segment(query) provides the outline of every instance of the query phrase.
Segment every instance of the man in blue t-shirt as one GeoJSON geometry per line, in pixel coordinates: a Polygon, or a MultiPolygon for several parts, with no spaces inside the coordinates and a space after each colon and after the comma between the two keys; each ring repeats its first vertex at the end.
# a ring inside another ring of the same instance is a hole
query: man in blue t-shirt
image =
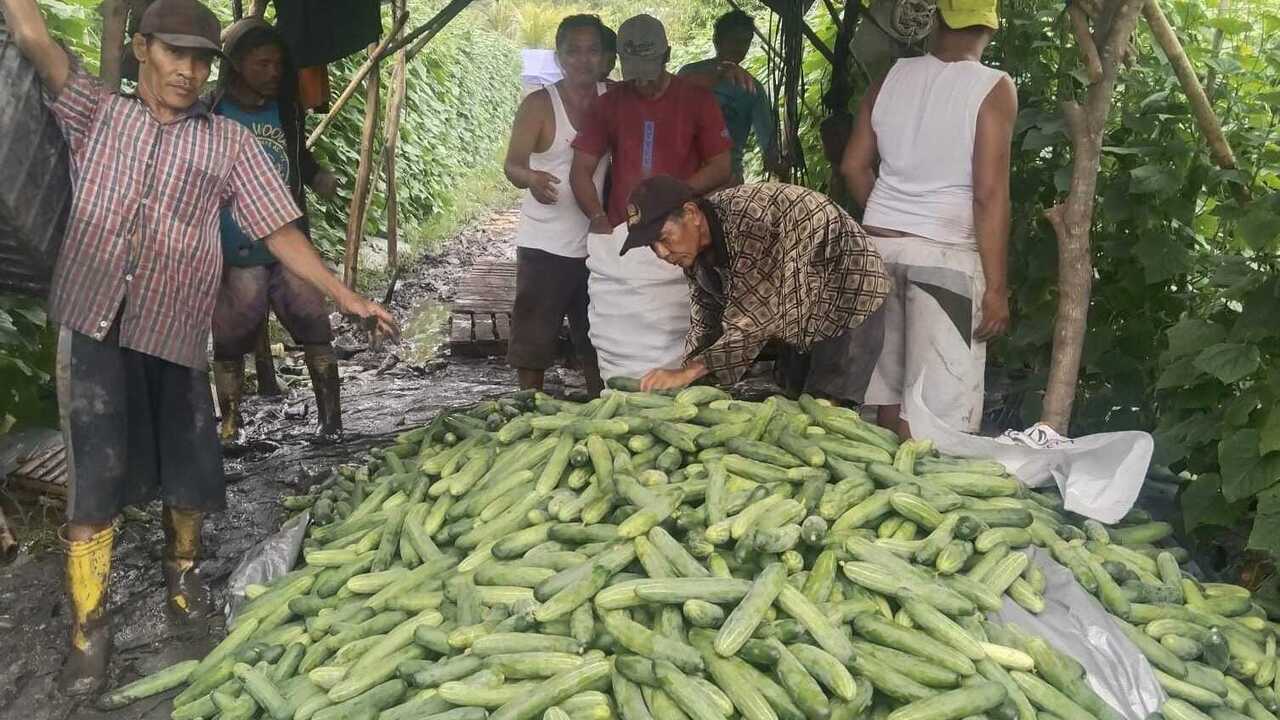
{"type": "Polygon", "coordinates": [[[754,19],[739,9],[720,16],[714,25],[713,42],[716,53],[715,57],[683,66],[677,74],[710,87],[716,97],[733,143],[731,161],[735,184],[744,183],[744,157],[748,141],[753,131],[763,156],[766,171],[781,176],[785,169],[777,151],[775,140],[775,119],[768,95],[759,81],[742,70],[741,75],[749,79],[750,84],[743,83],[738,75],[725,73],[725,67],[739,68],[750,48],[755,32],[754,19]]]}
{"type": "MultiPolygon", "coordinates": [[[[214,376],[222,418],[221,436],[225,442],[234,442],[239,437],[239,408],[244,376],[244,355],[251,353],[265,329],[269,309],[273,311],[297,344],[302,345],[316,399],[320,440],[340,440],[342,429],[338,371],[327,307],[322,295],[277,262],[260,238],[249,236],[235,222],[228,207],[221,214],[224,272],[213,319],[214,376]]],[[[278,31],[259,18],[247,18],[230,27],[224,36],[224,57],[218,92],[210,101],[215,113],[237,121],[252,131],[288,185],[304,216],[298,221],[307,232],[305,184],[324,197],[333,197],[337,186],[335,175],[319,166],[305,147],[303,111],[296,97],[297,76],[278,31]]]]}

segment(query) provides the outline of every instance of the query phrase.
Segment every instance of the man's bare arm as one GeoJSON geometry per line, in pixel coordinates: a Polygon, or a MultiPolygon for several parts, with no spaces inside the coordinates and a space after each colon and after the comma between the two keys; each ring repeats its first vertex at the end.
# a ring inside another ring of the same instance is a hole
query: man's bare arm
{"type": "Polygon", "coordinates": [[[5,22],[20,51],[33,66],[50,94],[56,97],[61,93],[67,82],[71,71],[71,62],[66,52],[51,36],[35,0],[0,0],[5,22]]]}
{"type": "Polygon", "coordinates": [[[731,151],[726,151],[711,158],[693,175],[685,183],[698,195],[707,194],[728,185],[732,179],[731,151]]]}
{"type": "Polygon", "coordinates": [[[287,269],[332,298],[342,313],[376,321],[379,330],[394,337],[398,335],[399,329],[395,321],[384,308],[349,289],[327,268],[313,246],[296,226],[291,223],[276,230],[265,239],[268,249],[287,269]]]}
{"type": "Polygon", "coordinates": [[[882,82],[877,81],[867,91],[860,103],[851,137],[846,145],[841,164],[841,172],[854,201],[861,207],[865,209],[875,183],[878,158],[877,144],[871,120],[872,111],[882,82]]]}
{"type": "Polygon", "coordinates": [[[995,86],[981,105],[976,126],[973,160],[973,207],[975,231],[986,287],[982,305],[981,323],[975,332],[976,339],[985,340],[1002,334],[1009,326],[1007,271],[1007,258],[1010,223],[1010,164],[1012,133],[1017,113],[1016,91],[1011,80],[1005,77],[995,86]]]}
{"type": "Polygon", "coordinates": [[[543,126],[538,97],[542,96],[549,106],[549,98],[544,91],[537,91],[526,97],[521,103],[515,116],[504,165],[505,175],[514,186],[520,189],[527,189],[532,183],[530,176],[529,159],[536,147],[543,126]]]}
{"type": "Polygon", "coordinates": [[[590,232],[607,235],[613,231],[606,216],[602,200],[594,182],[594,174],[602,158],[575,148],[570,173],[570,185],[575,199],[583,213],[591,221],[590,232]]]}

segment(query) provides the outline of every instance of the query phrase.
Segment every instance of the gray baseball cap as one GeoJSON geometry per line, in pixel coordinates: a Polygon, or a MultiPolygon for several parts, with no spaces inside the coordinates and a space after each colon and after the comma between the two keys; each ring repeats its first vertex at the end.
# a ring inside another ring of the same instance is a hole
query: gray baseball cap
{"type": "Polygon", "coordinates": [[[619,27],[617,45],[623,80],[635,80],[652,81],[660,77],[666,62],[669,45],[663,24],[655,17],[645,14],[639,14],[628,19],[619,27]]]}

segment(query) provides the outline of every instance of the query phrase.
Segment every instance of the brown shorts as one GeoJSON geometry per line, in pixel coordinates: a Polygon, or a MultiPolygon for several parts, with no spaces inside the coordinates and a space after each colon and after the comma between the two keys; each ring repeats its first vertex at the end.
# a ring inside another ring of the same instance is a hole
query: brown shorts
{"type": "Polygon", "coordinates": [[[517,252],[517,288],[513,311],[508,357],[509,365],[519,369],[544,370],[552,366],[558,358],[560,329],[567,315],[570,335],[575,351],[584,367],[595,367],[595,351],[588,337],[587,294],[588,272],[584,258],[568,258],[532,248],[518,247],[517,252]]]}
{"type": "Polygon", "coordinates": [[[333,341],[326,298],[319,290],[283,267],[281,263],[258,266],[225,266],[212,320],[212,329],[215,361],[238,359],[253,351],[262,328],[267,321],[268,309],[272,310],[293,339],[298,345],[325,345],[333,341]]]}
{"type": "Polygon", "coordinates": [[[207,512],[225,509],[225,480],[207,369],[193,369],[119,346],[119,321],[102,341],[62,327],[59,341],[56,367],[58,396],[68,463],[67,518],[72,523],[96,524],[111,522],[125,505],[145,504],[159,495],[168,506],[207,512]]]}

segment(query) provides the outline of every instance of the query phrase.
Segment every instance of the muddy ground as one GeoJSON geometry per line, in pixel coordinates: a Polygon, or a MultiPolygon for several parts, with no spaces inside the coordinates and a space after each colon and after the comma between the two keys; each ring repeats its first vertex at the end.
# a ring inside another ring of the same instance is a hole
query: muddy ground
{"type": "MultiPolygon", "coordinates": [[[[465,227],[440,253],[429,255],[402,271],[393,301],[393,311],[406,329],[404,342],[370,352],[366,338],[348,328],[339,332],[346,441],[332,448],[309,443],[315,409],[299,358],[285,357],[279,376],[286,389],[285,398],[248,398],[245,411],[248,435],[242,449],[228,453],[228,509],[206,521],[204,571],[221,603],[228,576],[248,549],[279,528],[284,515],[276,499],[299,491],[337,465],[430,418],[444,407],[461,405],[511,390],[515,376],[501,359],[467,360],[450,358],[439,349],[448,317],[447,304],[468,267],[478,259],[488,257],[514,258],[515,213],[502,210],[465,227]]],[[[62,558],[47,542],[57,524],[57,511],[26,502],[13,513],[24,548],[14,564],[0,568],[0,718],[28,720],[168,718],[168,701],[148,701],[114,713],[101,713],[61,697],[54,688],[68,632],[68,609],[62,586],[62,558]]],[[[113,687],[182,659],[201,656],[223,634],[220,627],[180,628],[167,620],[159,561],[163,542],[156,505],[128,515],[118,531],[112,568],[109,607],[113,617],[115,652],[111,683],[113,687]]],[[[582,387],[580,376],[563,371],[557,384],[572,390],[582,387]]]]}

